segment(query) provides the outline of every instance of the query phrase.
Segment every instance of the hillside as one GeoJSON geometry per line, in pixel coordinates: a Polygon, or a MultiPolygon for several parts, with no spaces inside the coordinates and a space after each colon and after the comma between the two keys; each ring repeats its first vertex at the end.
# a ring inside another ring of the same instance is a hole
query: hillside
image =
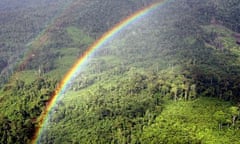
{"type": "MultiPolygon", "coordinates": [[[[69,85],[63,96],[49,113],[48,121],[39,137],[38,143],[232,143],[238,143],[240,122],[239,109],[240,81],[240,48],[236,37],[239,32],[239,0],[233,0],[209,1],[182,0],[165,2],[155,9],[127,26],[94,53],[90,60],[82,67],[81,71],[69,85]]],[[[74,63],[92,43],[101,37],[101,35],[123,20],[128,16],[154,2],[153,1],[135,0],[126,0],[118,1],[107,0],[103,2],[95,0],[91,1],[80,0],[70,1],[59,0],[55,1],[47,0],[36,3],[26,0],[22,4],[14,1],[9,2],[3,0],[0,7],[1,19],[1,48],[0,68],[2,89],[0,93],[0,131],[1,143],[29,143],[37,128],[42,126],[39,117],[46,108],[50,98],[55,94],[61,80],[74,63]]]]}

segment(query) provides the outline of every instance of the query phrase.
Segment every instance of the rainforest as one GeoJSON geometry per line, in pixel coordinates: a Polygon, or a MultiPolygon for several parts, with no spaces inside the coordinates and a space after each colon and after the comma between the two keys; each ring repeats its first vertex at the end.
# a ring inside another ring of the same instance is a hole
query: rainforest
{"type": "Polygon", "coordinates": [[[0,0],[0,143],[5,144],[134,144],[239,144],[240,140],[240,0],[80,0],[0,0]]]}

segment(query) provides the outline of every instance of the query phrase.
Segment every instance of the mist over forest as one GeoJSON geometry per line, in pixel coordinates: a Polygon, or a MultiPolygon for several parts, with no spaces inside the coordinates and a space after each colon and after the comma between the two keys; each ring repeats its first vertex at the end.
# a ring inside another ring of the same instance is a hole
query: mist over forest
{"type": "Polygon", "coordinates": [[[99,143],[146,144],[150,143],[179,144],[193,143],[198,144],[239,144],[240,138],[240,0],[167,0],[163,1],[153,0],[93,0],[89,1],[85,0],[0,0],[0,143],[7,144],[17,144],[36,143],[40,144],[71,143],[99,143]],[[61,83],[77,61],[82,58],[91,45],[101,38],[121,22],[127,24],[123,27],[119,27],[116,33],[109,36],[100,47],[90,53],[86,60],[73,75],[71,80],[61,83]],[[127,23],[127,18],[138,14],[145,9],[155,4],[154,8],[146,10],[144,14],[127,23]],[[52,99],[57,95],[57,100],[53,102],[52,99]],[[49,103],[54,103],[50,110],[49,103]],[[47,113],[43,121],[42,116],[47,113]],[[60,87],[62,91],[58,94],[60,87]]]}

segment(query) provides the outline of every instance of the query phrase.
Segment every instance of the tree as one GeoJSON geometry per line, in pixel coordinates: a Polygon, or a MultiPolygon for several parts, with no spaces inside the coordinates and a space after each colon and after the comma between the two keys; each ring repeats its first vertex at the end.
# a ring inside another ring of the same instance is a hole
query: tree
{"type": "Polygon", "coordinates": [[[239,116],[239,108],[235,106],[233,106],[229,108],[229,111],[232,117],[232,126],[235,126],[236,121],[238,116],[239,116]]]}
{"type": "Polygon", "coordinates": [[[177,95],[178,89],[176,85],[174,84],[172,84],[171,88],[172,86],[171,91],[171,93],[173,94],[173,98],[175,102],[177,99],[177,95]]]}
{"type": "Polygon", "coordinates": [[[219,129],[220,131],[222,129],[223,123],[225,123],[228,117],[226,113],[222,111],[219,111],[215,112],[213,116],[214,116],[214,118],[218,121],[219,129]]]}
{"type": "Polygon", "coordinates": [[[191,99],[196,98],[197,93],[196,90],[196,85],[194,84],[193,83],[190,87],[189,98],[191,99]]]}

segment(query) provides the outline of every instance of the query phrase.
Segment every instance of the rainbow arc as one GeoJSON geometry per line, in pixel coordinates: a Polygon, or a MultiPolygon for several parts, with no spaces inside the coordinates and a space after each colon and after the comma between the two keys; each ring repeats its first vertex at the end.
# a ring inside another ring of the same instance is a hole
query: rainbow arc
{"type": "Polygon", "coordinates": [[[42,113],[38,119],[39,123],[39,127],[36,130],[31,142],[32,144],[39,143],[40,143],[40,139],[42,134],[44,130],[44,127],[47,123],[51,111],[59,99],[63,96],[72,80],[80,73],[80,71],[87,62],[91,57],[96,50],[100,48],[105,44],[119,32],[123,30],[128,26],[132,24],[133,22],[138,20],[142,18],[148,14],[149,12],[154,10],[168,1],[166,0],[162,0],[160,1],[152,4],[139,10],[122,21],[114,26],[114,27],[104,34],[89,47],[77,61],[73,66],[67,73],[61,81],[58,88],[55,91],[48,103],[45,109],[42,113]]]}

